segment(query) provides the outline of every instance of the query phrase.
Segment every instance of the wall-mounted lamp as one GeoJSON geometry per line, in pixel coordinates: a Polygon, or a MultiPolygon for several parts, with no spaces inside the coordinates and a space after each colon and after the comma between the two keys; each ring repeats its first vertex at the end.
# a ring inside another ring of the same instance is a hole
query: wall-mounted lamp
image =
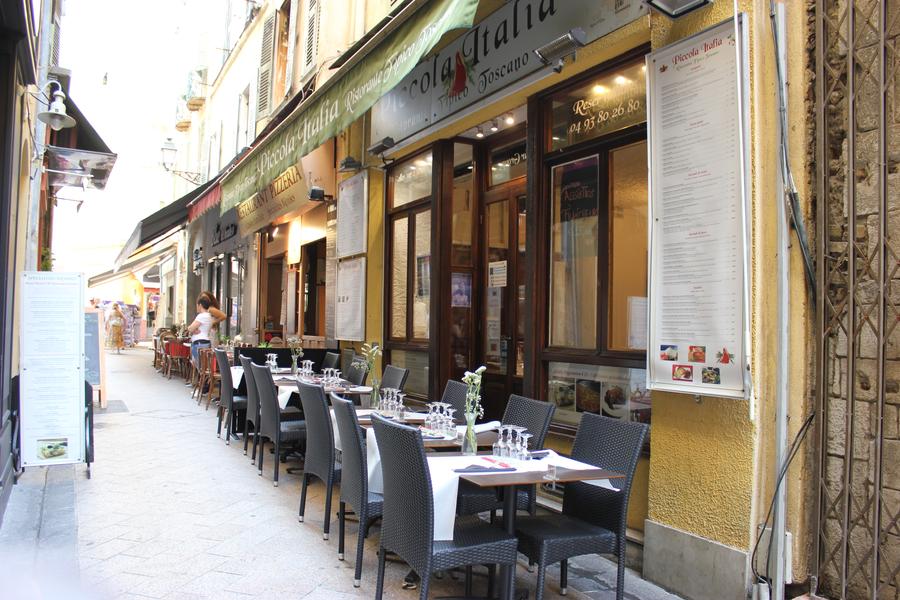
{"type": "Polygon", "coordinates": [[[316,186],[311,186],[309,190],[309,200],[324,201],[325,199],[325,191],[322,187],[316,186]]]}
{"type": "Polygon", "coordinates": [[[647,4],[651,7],[671,18],[677,18],[689,12],[707,5],[712,4],[712,0],[647,0],[647,4]]]}
{"type": "Polygon", "coordinates": [[[475,137],[479,139],[484,138],[484,133],[480,125],[476,127],[475,137]]]}
{"type": "Polygon", "coordinates": [[[362,169],[363,164],[352,156],[347,156],[340,161],[338,171],[341,173],[347,173],[356,172],[362,169]]]}
{"type": "Polygon", "coordinates": [[[506,114],[505,121],[506,125],[510,126],[514,124],[515,120],[514,116],[512,112],[506,114]]]}
{"type": "Polygon", "coordinates": [[[55,84],[57,88],[55,92],[52,93],[53,99],[47,110],[42,111],[37,114],[37,119],[49,126],[53,131],[60,131],[61,129],[73,127],[76,123],[75,119],[66,114],[65,100],[66,96],[62,89],[61,84],[55,80],[50,80],[44,86],[45,89],[55,84]]]}
{"type": "Polygon", "coordinates": [[[560,73],[564,66],[566,57],[575,55],[578,48],[583,47],[586,42],[586,38],[584,30],[580,28],[575,28],[544,45],[534,50],[535,56],[545,65],[552,65],[554,72],[560,73]]]}
{"type": "Polygon", "coordinates": [[[383,155],[384,153],[395,145],[395,140],[391,137],[385,137],[368,148],[368,153],[376,155],[383,155]]]}
{"type": "Polygon", "coordinates": [[[195,184],[201,183],[202,179],[202,174],[188,171],[182,171],[174,168],[176,163],[177,152],[177,148],[171,137],[166,139],[161,148],[162,159],[161,164],[166,171],[178,176],[195,184]]]}

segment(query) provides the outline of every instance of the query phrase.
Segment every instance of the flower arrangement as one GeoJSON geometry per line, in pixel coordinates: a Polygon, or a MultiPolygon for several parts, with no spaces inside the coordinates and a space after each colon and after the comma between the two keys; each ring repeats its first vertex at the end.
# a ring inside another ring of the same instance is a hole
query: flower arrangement
{"type": "Polygon", "coordinates": [[[465,404],[465,413],[467,416],[471,414],[479,418],[483,417],[484,411],[481,402],[481,396],[480,392],[482,380],[482,375],[485,371],[486,367],[482,365],[473,372],[466,371],[461,380],[467,385],[467,390],[465,404]]]}
{"type": "Polygon", "coordinates": [[[292,357],[296,360],[304,355],[301,338],[297,336],[291,336],[286,339],[286,342],[290,349],[292,357]]]}
{"type": "Polygon", "coordinates": [[[368,371],[372,374],[372,393],[370,397],[373,407],[377,409],[380,402],[380,380],[375,375],[374,369],[376,360],[382,354],[382,350],[376,342],[366,342],[361,347],[361,357],[366,366],[368,371]]]}
{"type": "Polygon", "coordinates": [[[477,418],[483,417],[484,411],[481,401],[481,392],[482,376],[486,369],[483,364],[473,372],[467,371],[461,379],[467,386],[467,390],[465,400],[465,411],[466,429],[463,440],[462,447],[463,454],[472,455],[477,454],[477,440],[474,429],[475,422],[477,418]]]}

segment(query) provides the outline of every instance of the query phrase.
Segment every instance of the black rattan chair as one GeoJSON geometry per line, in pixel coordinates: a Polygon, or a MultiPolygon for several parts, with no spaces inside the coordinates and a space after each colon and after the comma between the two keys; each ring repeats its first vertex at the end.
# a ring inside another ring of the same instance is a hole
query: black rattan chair
{"type": "MultiPolygon", "coordinates": [[[[509,399],[502,420],[502,424],[523,426],[533,435],[531,447],[532,450],[542,449],[556,405],[550,403],[531,399],[513,393],[509,399]]],[[[465,515],[489,511],[493,512],[502,507],[502,502],[494,489],[480,487],[465,481],[460,481],[456,514],[465,515]]],[[[524,489],[520,488],[517,492],[517,509],[526,510],[533,515],[536,507],[536,486],[532,485],[524,489]]]]}
{"type": "Polygon", "coordinates": [[[349,369],[345,373],[344,378],[352,384],[356,386],[360,386],[364,385],[368,374],[368,369],[366,363],[360,360],[356,360],[351,365],[349,369]]]}
{"type": "MultiPolygon", "coordinates": [[[[276,388],[270,371],[266,366],[251,364],[251,369],[256,387],[260,404],[259,438],[268,438],[274,445],[273,483],[277,488],[282,452],[282,443],[291,442],[296,445],[306,440],[306,426],[303,420],[286,421],[282,419],[282,413],[277,399],[276,388]]],[[[257,464],[259,475],[262,475],[265,450],[261,442],[257,464]]]]}
{"type": "Polygon", "coordinates": [[[404,368],[397,367],[393,365],[387,365],[384,370],[380,387],[383,389],[387,388],[392,389],[403,390],[410,371],[404,368]]]}
{"type": "Polygon", "coordinates": [[[448,380],[442,395],[441,401],[450,404],[452,408],[456,410],[456,414],[462,416],[465,411],[465,399],[467,391],[467,385],[461,381],[450,379],[452,380],[448,380]]]}
{"type": "Polygon", "coordinates": [[[347,504],[355,511],[359,518],[359,523],[354,582],[354,587],[359,587],[361,578],[364,544],[370,525],[382,516],[383,502],[383,495],[368,491],[368,477],[367,458],[363,433],[358,421],[353,403],[332,393],[331,400],[341,444],[342,466],[339,512],[339,541],[338,554],[340,561],[344,558],[346,508],[347,504]]]}
{"type": "Polygon", "coordinates": [[[248,398],[240,396],[234,396],[234,387],[227,353],[220,349],[215,349],[214,352],[221,378],[220,382],[221,386],[217,428],[217,436],[220,436],[223,416],[226,421],[226,444],[230,445],[231,436],[234,430],[235,419],[237,411],[246,411],[248,406],[248,398]]]}
{"type": "Polygon", "coordinates": [[[346,348],[341,351],[340,358],[340,370],[344,373],[349,372],[351,365],[355,362],[356,356],[355,350],[352,348],[346,348]]]}
{"type": "Polygon", "coordinates": [[[333,427],[323,387],[319,385],[297,382],[298,388],[307,426],[306,448],[304,456],[304,465],[299,510],[299,521],[304,522],[307,489],[310,477],[315,476],[325,484],[325,505],[323,537],[326,541],[329,537],[331,503],[334,483],[340,480],[341,468],[335,465],[335,453],[333,427]]]}
{"type": "Polygon", "coordinates": [[[536,600],[542,600],[546,566],[560,561],[560,589],[564,595],[567,585],[567,558],[588,554],[616,554],[618,565],[616,599],[623,600],[624,589],[627,508],[634,474],[648,429],[646,424],[626,422],[585,412],[578,430],[571,455],[573,459],[624,474],[626,478],[609,480],[619,491],[600,487],[583,482],[565,484],[562,514],[536,517],[532,516],[520,519],[516,527],[520,551],[538,565],[536,600]]]}
{"type": "Polygon", "coordinates": [[[249,439],[248,435],[249,429],[248,425],[252,424],[253,432],[252,463],[256,462],[257,447],[259,439],[259,435],[260,407],[258,394],[252,370],[250,366],[252,362],[250,358],[243,355],[239,355],[239,359],[243,367],[244,373],[244,379],[247,391],[247,407],[246,414],[243,426],[244,446],[244,453],[246,456],[248,449],[249,439]]]}
{"type": "Polygon", "coordinates": [[[417,429],[388,421],[374,414],[372,419],[382,463],[384,486],[384,504],[375,599],[382,600],[386,552],[394,552],[420,576],[420,600],[428,598],[430,578],[434,572],[472,565],[509,565],[508,600],[514,597],[514,575],[516,559],[516,539],[498,528],[488,526],[476,517],[457,518],[453,540],[433,541],[434,508],[431,481],[421,436],[417,429]]]}
{"type": "Polygon", "coordinates": [[[322,365],[322,369],[331,368],[336,368],[340,361],[340,354],[333,352],[326,352],[322,365]]]}

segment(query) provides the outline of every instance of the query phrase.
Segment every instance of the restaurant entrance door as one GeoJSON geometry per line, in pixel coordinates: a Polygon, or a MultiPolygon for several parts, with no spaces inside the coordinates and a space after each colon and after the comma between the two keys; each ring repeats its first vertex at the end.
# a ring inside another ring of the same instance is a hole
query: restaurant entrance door
{"type": "Polygon", "coordinates": [[[523,313],[524,304],[526,231],[525,226],[525,188],[523,179],[488,190],[484,195],[481,230],[481,287],[483,291],[479,343],[480,364],[486,365],[482,386],[485,418],[499,420],[511,393],[521,393],[524,361],[524,336],[523,313]]]}

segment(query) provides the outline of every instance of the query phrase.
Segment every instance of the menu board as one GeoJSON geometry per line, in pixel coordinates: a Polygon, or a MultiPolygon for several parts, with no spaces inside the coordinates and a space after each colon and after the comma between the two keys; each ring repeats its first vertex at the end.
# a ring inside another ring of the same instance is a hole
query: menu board
{"type": "Polygon", "coordinates": [[[22,291],[20,353],[21,439],[22,466],[77,463],[84,461],[85,417],[85,340],[83,299],[84,279],[82,274],[41,272],[24,272],[21,276],[22,291]]]}
{"type": "Polygon", "coordinates": [[[337,258],[342,258],[365,253],[367,249],[367,216],[368,174],[365,170],[340,183],[337,204],[337,258]]]}
{"type": "Polygon", "coordinates": [[[340,261],[337,268],[337,290],[336,295],[335,336],[337,340],[354,341],[365,341],[365,315],[366,257],[359,257],[340,261]]]}
{"type": "Polygon", "coordinates": [[[750,389],[748,381],[747,218],[747,49],[741,16],[654,52],[647,57],[649,111],[651,212],[648,379],[650,389],[739,398],[747,397],[750,389]]]}

